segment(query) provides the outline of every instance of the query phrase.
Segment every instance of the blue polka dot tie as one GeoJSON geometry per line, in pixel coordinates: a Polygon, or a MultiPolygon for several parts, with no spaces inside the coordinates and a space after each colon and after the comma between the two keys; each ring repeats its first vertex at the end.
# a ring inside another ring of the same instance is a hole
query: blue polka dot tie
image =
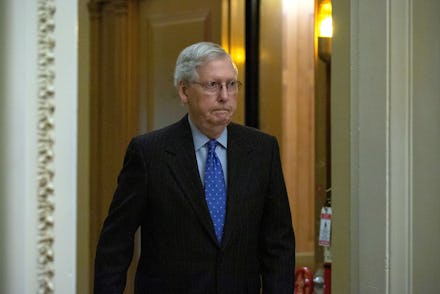
{"type": "Polygon", "coordinates": [[[224,223],[226,207],[226,189],[222,166],[220,161],[215,152],[217,144],[217,140],[210,140],[208,143],[208,153],[206,163],[204,183],[205,181],[205,195],[207,204],[210,212],[214,227],[218,242],[221,243],[223,232],[224,223]]]}

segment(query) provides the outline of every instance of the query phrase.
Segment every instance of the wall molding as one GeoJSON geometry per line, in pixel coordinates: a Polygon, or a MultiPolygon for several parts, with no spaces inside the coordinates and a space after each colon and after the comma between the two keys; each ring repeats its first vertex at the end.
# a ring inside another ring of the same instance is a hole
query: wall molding
{"type": "Polygon", "coordinates": [[[389,0],[389,7],[388,24],[389,36],[388,57],[389,63],[388,74],[389,78],[388,135],[387,148],[389,152],[389,184],[388,188],[389,204],[388,214],[389,218],[387,241],[388,258],[387,271],[387,293],[412,293],[413,283],[412,263],[413,255],[412,241],[413,237],[413,216],[412,169],[413,137],[412,130],[413,120],[412,116],[413,94],[412,59],[413,52],[412,45],[413,27],[412,10],[413,5],[412,0],[389,0]]]}
{"type": "Polygon", "coordinates": [[[54,185],[53,181],[55,173],[54,166],[54,121],[55,105],[54,101],[55,93],[54,87],[55,73],[54,67],[55,63],[54,53],[55,45],[54,30],[55,32],[55,4],[54,0],[38,0],[38,24],[37,31],[38,51],[37,62],[38,66],[37,71],[38,82],[37,137],[37,186],[37,211],[38,215],[37,226],[37,293],[54,293],[54,278],[55,274],[54,259],[54,213],[55,209],[54,200],[54,185]]]}

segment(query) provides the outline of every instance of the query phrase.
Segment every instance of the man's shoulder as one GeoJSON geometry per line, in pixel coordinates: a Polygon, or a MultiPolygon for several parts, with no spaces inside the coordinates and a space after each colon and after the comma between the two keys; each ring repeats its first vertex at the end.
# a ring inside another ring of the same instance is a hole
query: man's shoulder
{"type": "Polygon", "coordinates": [[[183,119],[164,127],[137,135],[132,138],[132,144],[138,144],[144,147],[150,146],[154,146],[160,148],[168,144],[174,144],[169,141],[177,141],[190,135],[190,129],[187,122],[183,119]]]}
{"type": "Polygon", "coordinates": [[[143,141],[146,140],[150,140],[154,139],[161,138],[176,136],[176,134],[181,134],[185,132],[190,130],[189,127],[188,122],[183,119],[163,127],[149,131],[139,135],[135,136],[134,139],[143,141]]]}
{"type": "Polygon", "coordinates": [[[228,135],[230,135],[234,137],[237,137],[248,140],[255,140],[272,141],[277,139],[274,136],[255,128],[235,123],[231,123],[228,128],[228,135]]]}

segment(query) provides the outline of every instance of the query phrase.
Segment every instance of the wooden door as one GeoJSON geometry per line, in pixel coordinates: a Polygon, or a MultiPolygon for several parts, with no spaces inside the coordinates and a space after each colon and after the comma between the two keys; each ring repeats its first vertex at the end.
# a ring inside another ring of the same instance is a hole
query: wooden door
{"type": "Polygon", "coordinates": [[[280,144],[282,165],[291,208],[296,237],[296,265],[313,267],[314,263],[315,226],[314,209],[315,198],[314,189],[315,150],[314,99],[314,21],[314,0],[294,1],[266,0],[261,2],[260,11],[260,97],[259,105],[260,127],[263,131],[275,135],[278,139],[280,144]]]}
{"type": "Polygon", "coordinates": [[[139,30],[139,62],[140,66],[139,70],[140,124],[142,130],[150,130],[159,128],[174,122],[187,111],[180,103],[176,92],[173,86],[173,74],[176,59],[182,48],[199,41],[212,41],[221,44],[221,37],[222,1],[214,0],[209,1],[203,0],[182,1],[168,0],[147,0],[140,1],[139,14],[140,25],[139,30]]]}

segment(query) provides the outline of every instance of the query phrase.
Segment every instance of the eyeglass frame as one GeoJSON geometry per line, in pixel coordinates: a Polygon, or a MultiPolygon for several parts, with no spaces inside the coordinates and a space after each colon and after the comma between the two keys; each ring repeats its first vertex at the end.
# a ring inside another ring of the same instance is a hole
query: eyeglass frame
{"type": "Polygon", "coordinates": [[[223,82],[213,81],[209,81],[204,83],[196,81],[192,81],[191,84],[196,84],[200,86],[205,92],[212,95],[219,94],[221,90],[225,87],[227,91],[228,94],[231,95],[238,93],[238,92],[242,86],[242,82],[238,80],[228,80],[230,81],[223,82]],[[236,88],[231,88],[231,87],[235,87],[236,88]]]}

